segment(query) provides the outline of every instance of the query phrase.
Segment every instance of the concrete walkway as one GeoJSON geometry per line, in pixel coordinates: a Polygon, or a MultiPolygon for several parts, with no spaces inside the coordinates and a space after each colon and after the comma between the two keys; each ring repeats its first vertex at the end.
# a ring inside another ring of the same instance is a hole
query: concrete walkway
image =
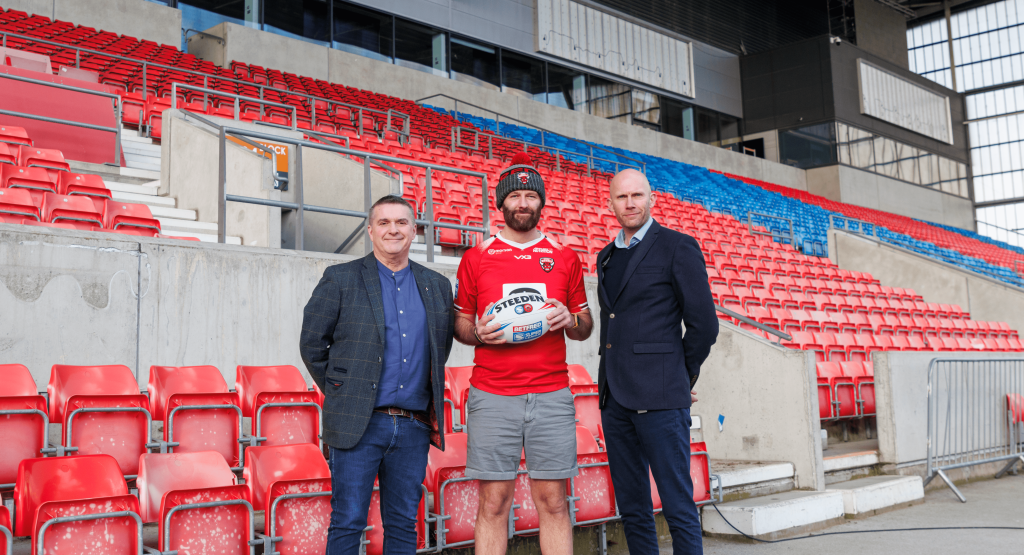
{"type": "MultiPolygon", "coordinates": [[[[1024,530],[931,530],[919,531],[846,534],[799,539],[773,544],[752,544],[704,537],[704,552],[708,555],[778,554],[839,555],[870,553],[906,555],[924,555],[982,553],[989,555],[1017,554],[1024,553],[1024,530]]],[[[1010,476],[997,480],[988,480],[963,486],[961,490],[968,499],[968,503],[960,503],[949,489],[928,491],[924,504],[864,519],[848,521],[820,533],[866,530],[953,526],[1007,526],[1024,528],[1024,476],[1010,476]]],[[[673,555],[669,545],[661,549],[662,555],[673,555]]]]}

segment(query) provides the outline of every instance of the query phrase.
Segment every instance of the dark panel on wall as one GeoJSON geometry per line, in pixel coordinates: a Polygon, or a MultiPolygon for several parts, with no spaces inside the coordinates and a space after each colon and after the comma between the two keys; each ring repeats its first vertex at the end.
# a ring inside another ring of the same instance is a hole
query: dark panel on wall
{"type": "Polygon", "coordinates": [[[865,130],[872,131],[891,138],[969,164],[966,129],[963,123],[965,116],[962,96],[953,91],[853,45],[844,42],[839,45],[830,45],[831,68],[835,101],[835,112],[838,119],[865,130]],[[860,113],[860,94],[858,77],[859,69],[857,60],[861,58],[916,84],[950,98],[950,111],[954,141],[951,145],[860,113]]]}
{"type": "Polygon", "coordinates": [[[828,40],[824,36],[816,39],[806,40],[770,51],[740,58],[745,133],[756,133],[775,129],[799,126],[832,119],[835,115],[831,84],[831,65],[829,61],[828,40]]]}
{"type": "Polygon", "coordinates": [[[823,0],[734,0],[724,2],[720,0],[590,0],[596,4],[603,5],[631,16],[736,54],[742,54],[741,41],[747,54],[770,50],[780,46],[827,33],[828,29],[827,3],[823,0]]]}

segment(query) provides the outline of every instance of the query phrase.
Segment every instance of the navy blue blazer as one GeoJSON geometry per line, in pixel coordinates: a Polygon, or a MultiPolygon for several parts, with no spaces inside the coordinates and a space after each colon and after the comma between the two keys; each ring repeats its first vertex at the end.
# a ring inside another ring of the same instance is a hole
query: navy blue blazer
{"type": "Polygon", "coordinates": [[[641,242],[637,245],[624,274],[619,292],[605,289],[604,265],[615,246],[611,242],[597,255],[599,302],[601,308],[599,381],[600,407],[604,408],[610,386],[617,403],[630,410],[651,410],[688,408],[691,404],[690,392],[700,373],[700,368],[717,338],[719,326],[702,254],[698,242],[690,236],[664,227],[654,221],[641,242]],[[687,329],[684,337],[682,325],[687,329]]]}
{"type": "MultiPolygon", "coordinates": [[[[376,401],[385,345],[385,324],[380,280],[375,257],[372,253],[363,258],[328,267],[305,307],[299,346],[302,359],[313,380],[325,394],[323,409],[324,443],[340,449],[349,449],[358,444],[370,419],[376,401]]],[[[450,281],[440,274],[410,260],[413,274],[427,313],[427,333],[429,341],[431,397],[428,410],[433,429],[430,441],[443,451],[445,363],[453,345],[454,329],[453,295],[450,281]]]]}

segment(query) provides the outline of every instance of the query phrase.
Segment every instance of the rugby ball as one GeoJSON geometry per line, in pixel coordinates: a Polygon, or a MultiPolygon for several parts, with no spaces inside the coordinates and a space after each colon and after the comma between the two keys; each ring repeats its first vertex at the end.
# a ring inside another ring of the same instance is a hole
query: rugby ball
{"type": "Polygon", "coordinates": [[[533,341],[548,332],[550,327],[547,316],[556,309],[555,305],[546,303],[544,297],[536,292],[528,291],[514,293],[497,300],[486,314],[494,314],[495,318],[489,324],[501,324],[502,338],[506,340],[506,344],[519,344],[533,341]]]}

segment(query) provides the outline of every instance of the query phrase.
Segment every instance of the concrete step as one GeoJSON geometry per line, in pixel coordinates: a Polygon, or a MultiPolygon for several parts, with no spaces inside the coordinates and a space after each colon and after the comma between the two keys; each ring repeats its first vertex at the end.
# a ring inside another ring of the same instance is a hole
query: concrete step
{"type": "MultiPolygon", "coordinates": [[[[199,239],[202,242],[209,242],[216,243],[218,238],[216,234],[207,234],[175,230],[163,234],[176,237],[190,237],[199,239]]],[[[240,237],[232,236],[228,236],[225,244],[237,245],[241,245],[240,237]]]]}
{"type": "Polygon", "coordinates": [[[126,164],[128,168],[136,169],[140,169],[150,171],[159,171],[160,167],[160,163],[150,163],[139,161],[126,160],[126,164]]]}
{"type": "Polygon", "coordinates": [[[160,178],[160,170],[151,170],[126,167],[124,168],[120,168],[120,175],[128,177],[147,179],[148,181],[159,180],[160,178]]]}
{"type": "Polygon", "coordinates": [[[159,146],[150,144],[127,142],[129,143],[122,143],[122,151],[127,155],[137,155],[155,157],[159,158],[161,155],[161,149],[159,146]]]}
{"type": "Polygon", "coordinates": [[[154,218],[168,218],[182,220],[196,221],[197,218],[195,210],[190,210],[166,207],[164,206],[148,206],[154,218]]]}
{"type": "Polygon", "coordinates": [[[877,450],[864,450],[823,457],[824,469],[825,473],[876,465],[879,461],[877,450]]]}
{"type": "Polygon", "coordinates": [[[779,493],[794,489],[794,467],[791,463],[783,462],[755,462],[720,460],[712,459],[711,464],[712,472],[716,475],[711,477],[711,485],[714,491],[718,491],[720,479],[724,500],[733,500],[779,493]]]}
{"type": "Polygon", "coordinates": [[[844,511],[847,518],[854,518],[870,516],[886,511],[910,506],[924,501],[923,480],[918,476],[873,476],[828,486],[826,492],[839,492],[843,495],[844,511]]]}
{"type": "Polygon", "coordinates": [[[126,142],[135,145],[155,145],[152,139],[147,137],[142,137],[138,135],[137,131],[133,130],[128,130],[122,129],[122,146],[126,146],[126,142]]]}
{"type": "Polygon", "coordinates": [[[217,224],[213,223],[193,221],[170,218],[156,218],[160,222],[162,230],[172,229],[186,231],[211,233],[216,234],[218,230],[217,224]]]}
{"type": "Polygon", "coordinates": [[[159,206],[172,208],[176,208],[176,200],[171,197],[164,197],[145,194],[141,194],[125,192],[112,191],[112,198],[119,201],[145,204],[151,206],[159,206]]]}
{"type": "Polygon", "coordinates": [[[707,534],[737,539],[742,537],[732,526],[750,536],[760,539],[775,539],[813,532],[842,522],[844,515],[843,493],[830,491],[822,492],[790,491],[778,494],[718,504],[718,511],[709,506],[703,509],[702,527],[707,534]]]}
{"type": "Polygon", "coordinates": [[[113,192],[130,193],[141,195],[147,195],[154,196],[158,195],[159,185],[159,181],[152,182],[156,184],[131,184],[105,180],[105,184],[109,190],[113,192]]]}

